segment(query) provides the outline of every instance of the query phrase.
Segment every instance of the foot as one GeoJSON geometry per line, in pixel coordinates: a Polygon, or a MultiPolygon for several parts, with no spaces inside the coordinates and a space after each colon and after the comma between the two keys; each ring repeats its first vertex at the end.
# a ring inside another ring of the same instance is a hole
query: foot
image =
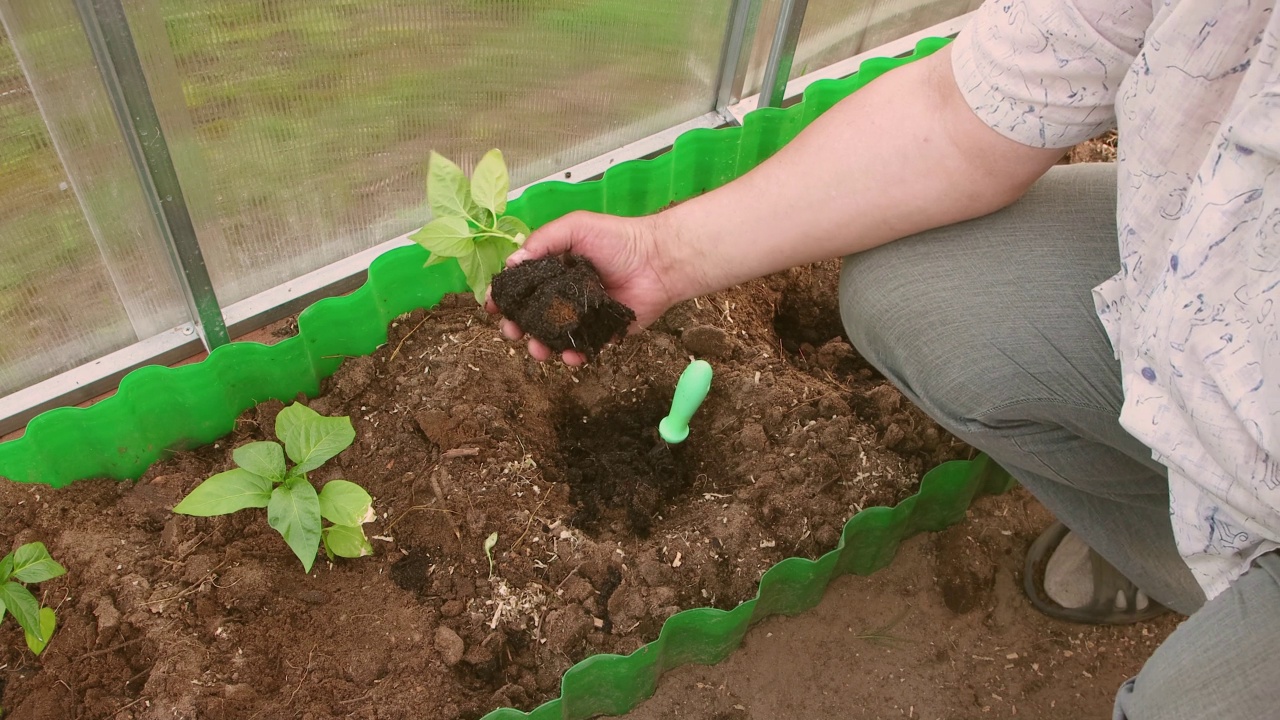
{"type": "Polygon", "coordinates": [[[1147,620],[1167,612],[1166,608],[1152,600],[1110,564],[1085,544],[1083,540],[1060,523],[1056,523],[1043,533],[1033,544],[1028,553],[1024,578],[1024,587],[1033,605],[1043,613],[1057,619],[1088,624],[1127,624],[1147,620]]]}

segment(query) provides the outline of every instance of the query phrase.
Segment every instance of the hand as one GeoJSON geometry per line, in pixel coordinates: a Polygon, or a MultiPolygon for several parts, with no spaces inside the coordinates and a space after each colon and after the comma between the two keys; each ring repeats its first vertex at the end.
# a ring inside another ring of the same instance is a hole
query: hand
{"type": "MultiPolygon", "coordinates": [[[[675,237],[661,234],[659,216],[626,218],[579,211],[548,224],[532,234],[520,249],[506,260],[507,267],[541,257],[572,252],[590,260],[600,274],[603,286],[610,296],[631,308],[637,315],[628,332],[634,332],[649,325],[673,304],[693,295],[687,294],[683,278],[671,268],[681,267],[671,255],[678,242],[675,237]]],[[[553,355],[552,351],[536,339],[529,338],[528,351],[536,360],[545,361],[553,355]]],[[[524,336],[522,330],[510,320],[504,319],[501,324],[502,334],[516,341],[524,336]]],[[[577,351],[565,351],[562,356],[564,363],[573,366],[582,365],[587,358],[577,351]]],[[[484,306],[491,314],[501,312],[489,298],[484,306]]]]}

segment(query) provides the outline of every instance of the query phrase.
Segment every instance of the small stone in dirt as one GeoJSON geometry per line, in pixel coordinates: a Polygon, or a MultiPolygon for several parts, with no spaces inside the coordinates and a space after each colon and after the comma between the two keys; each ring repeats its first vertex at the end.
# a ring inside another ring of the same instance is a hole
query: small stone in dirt
{"type": "Polygon", "coordinates": [[[625,332],[629,324],[635,320],[634,312],[607,294],[593,265],[584,257],[571,254],[526,261],[495,276],[492,282],[492,298],[503,314],[554,351],[576,350],[592,356],[611,340],[625,332]]]}
{"type": "Polygon", "coordinates": [[[97,628],[100,636],[118,627],[120,620],[120,614],[110,598],[106,596],[102,596],[97,601],[93,612],[97,619],[97,628]]]}
{"type": "Polygon", "coordinates": [[[730,358],[733,352],[733,344],[732,339],[726,331],[718,327],[707,325],[699,325],[686,329],[681,336],[681,341],[685,349],[690,353],[698,357],[723,360],[730,358]]]}
{"type": "Polygon", "coordinates": [[[887,449],[893,450],[904,441],[906,437],[906,433],[900,425],[894,423],[887,428],[882,439],[882,445],[887,449]]]}
{"type": "Polygon", "coordinates": [[[446,626],[440,626],[436,630],[434,638],[434,645],[441,654],[445,664],[451,667],[457,665],[463,658],[466,648],[463,639],[452,629],[446,626]]]}
{"type": "Polygon", "coordinates": [[[465,608],[465,604],[460,600],[456,599],[451,599],[442,604],[440,611],[442,616],[448,618],[456,617],[462,613],[465,608]]]}

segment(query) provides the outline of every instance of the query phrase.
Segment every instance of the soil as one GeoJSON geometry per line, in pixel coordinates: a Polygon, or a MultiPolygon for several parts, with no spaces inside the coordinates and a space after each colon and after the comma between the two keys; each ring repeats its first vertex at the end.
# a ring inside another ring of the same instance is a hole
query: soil
{"type": "Polygon", "coordinates": [[[503,271],[492,279],[491,296],[497,306],[526,332],[557,352],[576,349],[591,358],[608,343],[624,334],[635,318],[634,311],[608,296],[592,263],[583,256],[568,254],[529,261],[503,271]]]}
{"type": "MultiPolygon", "coordinates": [[[[308,575],[259,509],[211,519],[173,515],[170,509],[205,477],[231,468],[232,448],[270,437],[279,401],[251,408],[223,440],[154,465],[138,482],[84,481],[62,490],[0,482],[0,526],[9,547],[40,539],[70,572],[38,587],[43,601],[57,610],[61,625],[43,656],[32,657],[12,620],[0,626],[0,705],[13,720],[68,718],[476,718],[502,705],[528,710],[557,695],[562,671],[591,654],[629,652],[655,637],[665,618],[685,607],[732,607],[753,595],[762,571],[789,556],[815,557],[835,546],[843,521],[866,506],[894,504],[914,491],[925,469],[974,452],[938,428],[863,361],[842,337],[836,298],[837,264],[826,263],[793,270],[675,307],[647,332],[604,348],[585,369],[537,363],[498,336],[493,320],[465,294],[399,318],[374,356],[348,359],[308,405],[324,415],[350,415],[358,435],[353,445],[310,476],[319,485],[339,477],[359,483],[374,496],[373,557],[318,564],[308,575]],[[716,380],[685,444],[667,447],[653,432],[691,355],[713,363],[716,380]],[[492,572],[483,545],[496,532],[492,572]]],[[[1121,676],[1134,670],[1177,619],[1123,629],[1065,626],[1030,612],[1017,591],[1024,548],[1049,518],[1018,494],[982,503],[968,524],[912,543],[890,570],[869,579],[842,579],[821,608],[798,619],[766,622],[722,667],[679,670],[638,717],[746,718],[788,715],[835,716],[975,717],[1038,708],[1040,717],[1100,716],[1121,676]]]]}
{"type": "Polygon", "coordinates": [[[655,637],[664,619],[683,607],[731,607],[753,595],[761,572],[789,555],[814,557],[833,547],[845,519],[868,505],[893,504],[914,490],[924,470],[972,452],[913,409],[839,337],[835,263],[793,270],[672,309],[652,330],[606,348],[584,369],[537,363],[498,336],[492,319],[463,294],[395,321],[387,344],[371,357],[349,359],[308,405],[325,415],[349,415],[357,431],[356,442],[310,477],[318,485],[338,477],[362,484],[374,497],[378,520],[365,526],[375,545],[374,557],[325,563],[307,575],[259,509],[211,519],[173,515],[170,508],[205,477],[230,468],[232,448],[270,436],[281,402],[267,402],[243,414],[230,437],[154,465],[139,482],[84,481],[63,489],[0,483],[0,507],[9,545],[40,538],[71,572],[39,587],[45,601],[58,610],[61,626],[43,657],[30,656],[11,622],[0,627],[4,706],[11,718],[421,717],[474,719],[499,706],[530,708],[557,695],[561,672],[590,654],[631,651],[655,637]],[[668,447],[655,433],[681,371],[693,354],[713,362],[717,377],[685,443],[668,447]],[[482,544],[497,531],[492,577],[482,544]],[[794,309],[813,306],[803,327],[794,309]]]}
{"type": "Polygon", "coordinates": [[[749,632],[740,651],[714,667],[687,666],[665,674],[655,696],[627,715],[628,720],[761,720],[779,718],[919,718],[923,720],[965,720],[983,718],[1110,719],[1114,693],[1133,674],[1181,619],[1172,614],[1135,626],[1083,626],[1051,620],[1031,607],[1020,587],[1026,549],[1050,521],[1049,513],[1019,488],[1006,496],[979,499],[967,521],[943,532],[907,541],[889,568],[869,577],[846,577],[834,580],[820,606],[797,617],[768,619],[749,632]]]}

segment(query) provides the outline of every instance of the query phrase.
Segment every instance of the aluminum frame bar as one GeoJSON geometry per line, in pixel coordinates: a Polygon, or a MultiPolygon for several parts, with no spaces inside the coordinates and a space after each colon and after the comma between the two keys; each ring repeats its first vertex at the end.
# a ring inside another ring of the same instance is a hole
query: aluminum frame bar
{"type": "Polygon", "coordinates": [[[181,186],[131,33],[121,0],[74,0],[74,4],[105,87],[128,153],[159,232],[166,245],[195,331],[209,350],[231,341],[220,306],[207,268],[181,186]]]}
{"type": "MultiPolygon", "coordinates": [[[[801,95],[808,86],[820,80],[844,78],[856,73],[863,62],[872,58],[905,56],[911,54],[920,40],[931,37],[954,38],[966,25],[973,13],[969,12],[942,22],[807,74],[788,82],[781,100],[782,105],[801,95]]],[[[760,107],[760,93],[743,99],[729,108],[729,113],[739,125],[748,113],[760,107]]]]}
{"type": "Polygon", "coordinates": [[[714,107],[716,112],[728,121],[733,122],[732,118],[728,113],[728,108],[738,100],[744,86],[746,74],[752,49],[749,40],[755,36],[762,4],[762,0],[733,0],[729,15],[729,22],[721,59],[714,107]]]}
{"type": "Polygon", "coordinates": [[[757,107],[781,107],[793,64],[809,0],[783,0],[774,34],[761,85],[761,91],[757,107]]]}

